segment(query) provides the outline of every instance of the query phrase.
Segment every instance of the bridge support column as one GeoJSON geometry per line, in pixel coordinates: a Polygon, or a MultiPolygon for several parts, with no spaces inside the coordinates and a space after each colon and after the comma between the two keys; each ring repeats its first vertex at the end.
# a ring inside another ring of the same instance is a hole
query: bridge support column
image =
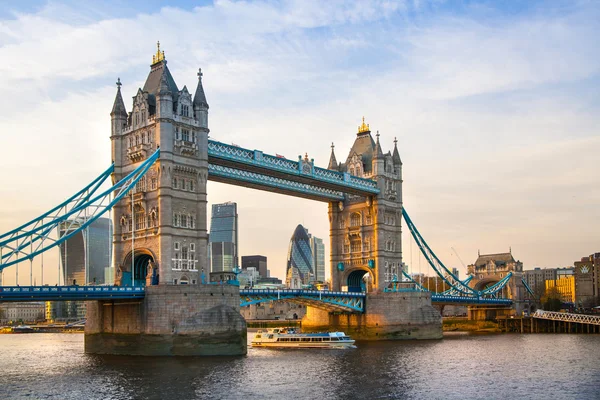
{"type": "Polygon", "coordinates": [[[239,312],[239,290],[238,286],[222,285],[161,285],[146,287],[146,295],[143,300],[133,301],[96,301],[88,302],[87,319],[85,330],[85,353],[161,356],[167,355],[188,356],[221,355],[242,355],[247,353],[247,334],[245,321],[239,312]]]}
{"type": "Polygon", "coordinates": [[[302,321],[302,330],[307,331],[317,331],[334,330],[343,331],[356,340],[384,340],[407,339],[442,339],[442,320],[440,314],[431,304],[430,294],[422,292],[398,292],[394,293],[382,293],[368,294],[365,300],[366,309],[364,313],[334,313],[308,306],[307,312],[302,321]]]}

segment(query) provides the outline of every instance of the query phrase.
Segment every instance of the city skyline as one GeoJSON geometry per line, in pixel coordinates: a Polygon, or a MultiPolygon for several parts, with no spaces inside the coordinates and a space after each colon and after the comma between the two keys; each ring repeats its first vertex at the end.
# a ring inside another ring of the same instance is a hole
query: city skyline
{"type": "MultiPolygon", "coordinates": [[[[183,4],[160,8],[115,6],[100,10],[93,4],[66,2],[9,5],[1,11],[0,55],[9,62],[0,67],[10,101],[0,112],[1,145],[8,150],[0,163],[6,181],[1,190],[0,231],[5,232],[46,211],[83,186],[110,163],[110,113],[117,77],[121,78],[124,96],[133,95],[145,77],[158,39],[179,86],[194,87],[197,68],[202,67],[207,98],[210,104],[209,125],[213,139],[295,159],[306,152],[320,167],[326,167],[333,141],[338,159],[345,159],[363,114],[374,131],[380,131],[383,150],[391,149],[396,136],[404,173],[404,205],[441,261],[466,273],[450,247],[454,247],[467,264],[474,262],[478,250],[485,254],[511,251],[527,268],[569,266],[582,257],[597,252],[600,237],[592,222],[600,218],[600,173],[593,155],[600,151],[598,100],[600,61],[592,38],[598,36],[599,5],[586,2],[529,3],[510,6],[427,2],[395,4],[380,2],[322,4],[310,3],[235,3],[223,1],[193,8],[183,4]],[[184,20],[178,35],[167,27],[184,20]],[[121,37],[128,37],[135,46],[123,46],[121,37]],[[204,35],[192,35],[199,25],[204,35]]],[[[300,222],[325,241],[326,271],[329,263],[329,227],[326,204],[210,182],[208,186],[209,205],[235,200],[245,221],[261,221],[239,225],[240,254],[266,254],[274,276],[283,277],[289,230],[300,222]]],[[[418,273],[417,247],[410,241],[404,224],[403,259],[418,273]]],[[[9,285],[15,275],[5,272],[4,283],[9,285]]]]}

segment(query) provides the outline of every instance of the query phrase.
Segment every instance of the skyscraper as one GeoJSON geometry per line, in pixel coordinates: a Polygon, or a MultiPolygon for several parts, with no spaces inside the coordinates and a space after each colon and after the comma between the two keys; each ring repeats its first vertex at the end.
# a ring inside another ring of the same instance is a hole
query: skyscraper
{"type": "Polygon", "coordinates": [[[312,251],[313,261],[314,281],[325,282],[325,263],[324,244],[322,239],[316,237],[309,234],[311,251],[312,251]]]}
{"type": "Polygon", "coordinates": [[[246,270],[249,268],[255,268],[259,273],[261,278],[268,278],[269,276],[267,265],[267,257],[260,255],[252,255],[250,256],[242,256],[242,270],[246,270]]]}
{"type": "Polygon", "coordinates": [[[296,228],[291,238],[288,251],[286,274],[286,285],[291,288],[299,288],[303,285],[309,284],[314,279],[313,258],[311,247],[311,242],[308,235],[308,232],[300,223],[296,228]]]}
{"type": "Polygon", "coordinates": [[[238,222],[237,205],[234,201],[221,204],[216,204],[212,205],[212,213],[209,240],[209,248],[211,272],[227,272],[232,271],[238,264],[238,222]]]}
{"type": "MultiPolygon", "coordinates": [[[[60,245],[60,249],[63,272],[63,279],[65,284],[70,285],[74,284],[85,285],[86,283],[92,283],[101,284],[105,283],[105,269],[110,267],[111,261],[112,221],[107,218],[98,218],[85,229],[72,236],[60,245]],[[86,262],[88,267],[87,276],[86,275],[86,262]]],[[[78,228],[86,220],[83,219],[75,221],[71,220],[63,222],[60,228],[60,237],[67,235],[78,228]]]]}

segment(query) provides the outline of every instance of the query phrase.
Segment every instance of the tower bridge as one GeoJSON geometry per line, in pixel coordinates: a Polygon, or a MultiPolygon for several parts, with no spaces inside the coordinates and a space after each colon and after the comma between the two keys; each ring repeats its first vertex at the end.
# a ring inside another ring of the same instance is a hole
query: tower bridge
{"type": "MultiPolygon", "coordinates": [[[[364,117],[345,162],[338,162],[333,145],[327,169],[319,167],[307,156],[292,160],[208,139],[208,106],[200,69],[194,95],[185,87],[179,89],[169,70],[164,53],[159,49],[154,56],[146,82],[134,95],[131,111],[127,111],[121,92],[121,82],[117,79],[117,91],[111,113],[112,166],[81,190],[56,207],[20,227],[0,236],[0,269],[4,270],[22,263],[30,264],[30,286],[0,291],[0,301],[9,301],[26,296],[30,299],[64,298],[88,300],[88,317],[86,327],[86,351],[124,354],[241,354],[246,352],[246,327],[239,311],[240,305],[283,299],[310,304],[302,325],[307,328],[344,330],[359,339],[441,338],[441,318],[431,303],[507,305],[512,301],[499,296],[512,276],[506,276],[490,285],[476,289],[453,275],[430,249],[408,215],[402,203],[402,164],[396,139],[392,151],[383,152],[379,132],[374,137],[364,117]],[[330,260],[332,291],[327,293],[314,291],[274,292],[240,291],[236,285],[211,285],[204,281],[203,271],[207,271],[207,184],[208,180],[327,202],[330,227],[330,260]],[[31,282],[33,259],[61,246],[69,237],[87,228],[93,221],[111,210],[113,222],[113,249],[116,288],[36,287],[31,282]],[[410,281],[402,261],[401,222],[403,218],[434,273],[452,288],[445,293],[433,293],[410,281]],[[109,178],[113,185],[103,192],[99,189],[109,178]]],[[[14,268],[18,285],[18,268],[14,268]]]]}

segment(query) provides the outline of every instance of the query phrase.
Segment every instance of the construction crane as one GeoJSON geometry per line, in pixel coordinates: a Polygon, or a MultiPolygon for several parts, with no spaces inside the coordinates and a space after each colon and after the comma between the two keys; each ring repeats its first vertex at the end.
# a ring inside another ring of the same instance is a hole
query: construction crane
{"type": "Polygon", "coordinates": [[[460,257],[457,251],[452,247],[451,248],[451,249],[459,260],[464,268],[465,268],[466,271],[467,269],[467,267],[463,261],[460,257]]]}

